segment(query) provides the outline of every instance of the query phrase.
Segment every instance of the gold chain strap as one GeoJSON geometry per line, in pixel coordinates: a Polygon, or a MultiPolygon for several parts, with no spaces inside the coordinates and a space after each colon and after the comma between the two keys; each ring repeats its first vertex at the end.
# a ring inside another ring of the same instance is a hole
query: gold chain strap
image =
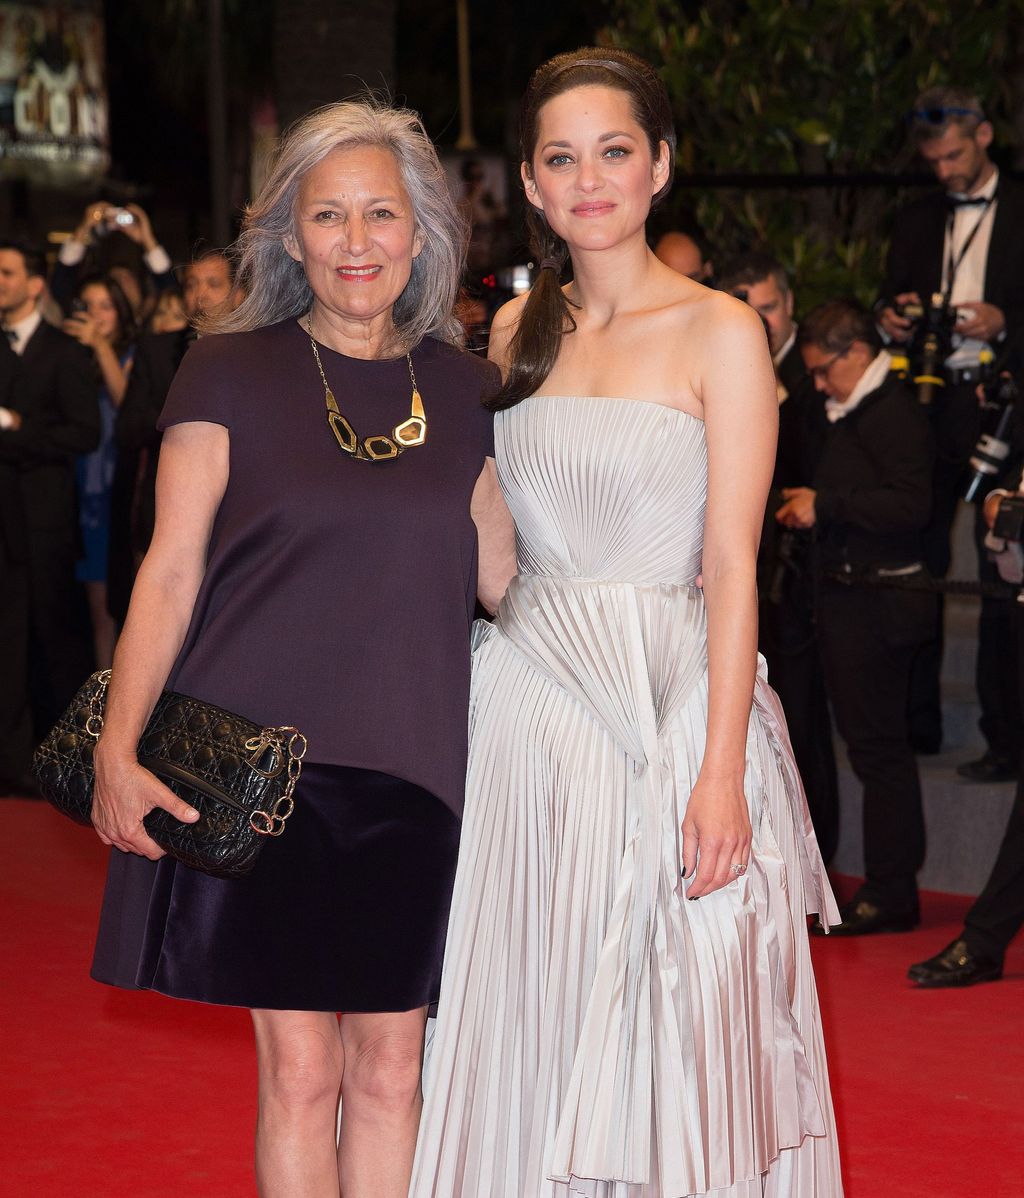
{"type": "Polygon", "coordinates": [[[98,688],[90,698],[89,713],[85,725],[85,731],[97,741],[103,729],[104,719],[104,701],[111,677],[111,671],[108,669],[98,672],[95,676],[99,684],[98,688]]]}
{"type": "MultiPolygon", "coordinates": [[[[260,835],[281,836],[285,823],[294,810],[294,790],[301,774],[302,762],[308,747],[306,738],[293,726],[284,726],[276,728],[263,728],[258,736],[245,740],[244,747],[251,754],[248,763],[258,774],[269,779],[279,776],[286,769],[286,789],[269,810],[257,810],[250,814],[249,826],[260,835]],[[274,751],[274,767],[268,771],[258,766],[268,748],[274,751]]],[[[109,669],[97,673],[95,677],[99,685],[89,700],[89,713],[85,725],[86,733],[98,741],[104,725],[104,699],[110,683],[111,673],[109,669]]]]}
{"type": "Polygon", "coordinates": [[[308,747],[306,739],[298,730],[289,725],[273,729],[263,728],[259,736],[246,740],[245,747],[259,760],[268,748],[273,748],[275,755],[275,767],[272,772],[262,770],[251,757],[249,764],[265,777],[276,777],[286,768],[286,789],[269,810],[257,810],[250,815],[249,825],[257,834],[276,836],[283,834],[285,822],[294,810],[293,792],[301,774],[302,762],[308,747]]]}

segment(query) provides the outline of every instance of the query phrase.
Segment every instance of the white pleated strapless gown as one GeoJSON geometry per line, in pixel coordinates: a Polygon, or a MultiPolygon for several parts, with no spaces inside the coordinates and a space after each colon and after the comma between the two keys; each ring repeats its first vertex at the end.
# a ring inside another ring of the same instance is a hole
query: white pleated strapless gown
{"type": "Polygon", "coordinates": [[[745,789],[754,834],[747,876],[698,901],[688,901],[680,874],[682,818],[703,758],[708,702],[704,597],[695,584],[700,568],[708,462],[702,421],[656,403],[600,398],[537,396],[496,417],[498,477],[516,524],[519,570],[493,623],[476,625],[467,801],[437,1026],[431,1051],[411,1198],[727,1198],[840,1198],[842,1189],[821,1024],[806,931],[807,913],[839,919],[811,827],[779,703],[759,669],[747,739],[745,789]]]}

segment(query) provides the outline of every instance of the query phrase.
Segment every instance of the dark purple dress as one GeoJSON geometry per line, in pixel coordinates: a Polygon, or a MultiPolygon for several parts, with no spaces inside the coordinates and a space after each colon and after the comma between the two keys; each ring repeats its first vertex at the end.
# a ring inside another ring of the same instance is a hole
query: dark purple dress
{"type": "MultiPolygon", "coordinates": [[[[187,353],[168,398],[160,427],[188,421],[218,422],[230,431],[230,478],[212,530],[207,566],[184,644],[166,685],[269,725],[294,724],[309,738],[309,754],[286,833],[267,845],[253,874],[239,881],[216,880],[164,859],[160,863],[113,851],[93,970],[98,980],[212,1002],[283,1009],[381,1011],[412,1009],[436,999],[465,779],[469,674],[469,633],[476,593],[477,541],[469,507],[473,487],[493,447],[491,418],[480,399],[496,380],[493,366],[432,338],[413,351],[414,367],[428,418],[428,442],[385,464],[355,461],[341,451],[326,422],[323,387],[306,333],[292,319],[256,331],[203,338],[187,353]]],[[[406,360],[354,360],[320,345],[324,369],[340,408],[360,435],[389,431],[409,414],[411,390],[406,360]]]]}

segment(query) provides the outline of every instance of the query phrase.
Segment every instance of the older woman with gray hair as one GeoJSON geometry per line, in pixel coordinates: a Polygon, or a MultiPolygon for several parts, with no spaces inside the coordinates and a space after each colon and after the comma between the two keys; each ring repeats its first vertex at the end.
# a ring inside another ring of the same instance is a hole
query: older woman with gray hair
{"type": "Polygon", "coordinates": [[[470,625],[477,596],[493,607],[514,569],[510,523],[495,480],[490,417],[480,402],[494,381],[489,365],[461,351],[454,309],[466,233],[433,148],[415,114],[370,102],[345,102],[312,113],[287,135],[267,182],[247,213],[238,250],[247,299],[188,351],[165,406],[155,536],[139,575],[115,660],[104,731],[97,747],[93,823],[113,852],[93,973],[101,981],[252,1010],[259,1070],[256,1171],[263,1198],[406,1198],[420,1106],[420,1070],[426,1009],[437,997],[464,787],[470,659],[470,625]],[[247,878],[218,880],[163,857],[141,822],[157,806],[188,822],[196,815],[136,760],[136,744],[163,687],[187,693],[269,726],[296,725],[310,742],[286,835],[270,843],[247,878]],[[338,1098],[343,1097],[340,1143],[336,1137],[338,1098]]]}

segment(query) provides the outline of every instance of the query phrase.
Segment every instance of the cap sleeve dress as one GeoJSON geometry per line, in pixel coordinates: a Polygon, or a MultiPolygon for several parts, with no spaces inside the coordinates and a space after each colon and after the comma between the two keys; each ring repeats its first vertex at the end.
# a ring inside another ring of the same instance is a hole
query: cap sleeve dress
{"type": "MultiPolygon", "coordinates": [[[[469,509],[473,487],[493,449],[492,419],[481,400],[497,380],[492,366],[440,341],[426,339],[411,355],[428,422],[427,442],[386,463],[359,462],[341,451],[326,421],[324,391],[308,337],[294,319],[251,332],[204,337],[188,351],[171,390],[159,427],[199,421],[224,425],[230,438],[229,480],[212,528],[206,568],[188,630],[166,685],[268,725],[296,725],[310,747],[286,833],[266,846],[253,873],[243,880],[213,879],[166,859],[155,863],[113,850],[93,970],[98,980],[212,1002],[288,1010],[410,1010],[436,999],[465,782],[471,626],[476,594],[477,540],[469,509]]],[[[337,405],[359,434],[388,433],[410,414],[411,386],[406,359],[360,361],[318,346],[337,405]]]]}

